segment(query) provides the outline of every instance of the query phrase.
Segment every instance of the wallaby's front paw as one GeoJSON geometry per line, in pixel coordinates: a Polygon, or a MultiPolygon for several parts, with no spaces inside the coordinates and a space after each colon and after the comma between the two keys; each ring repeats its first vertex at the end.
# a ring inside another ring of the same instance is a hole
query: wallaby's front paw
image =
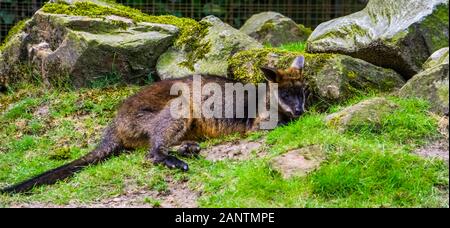
{"type": "Polygon", "coordinates": [[[167,156],[165,160],[162,163],[168,167],[171,168],[177,168],[182,170],[183,171],[188,171],[189,169],[189,168],[188,164],[177,158],[173,156],[167,156]]]}
{"type": "Polygon", "coordinates": [[[193,157],[198,155],[201,149],[199,144],[196,142],[190,141],[186,141],[182,143],[178,149],[178,153],[182,156],[189,157],[193,157]]]}

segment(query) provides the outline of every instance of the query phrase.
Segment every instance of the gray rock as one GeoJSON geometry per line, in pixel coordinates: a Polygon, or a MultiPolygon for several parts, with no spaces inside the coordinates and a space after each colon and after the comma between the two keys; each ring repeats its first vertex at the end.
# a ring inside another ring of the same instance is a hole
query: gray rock
{"type": "Polygon", "coordinates": [[[279,13],[275,12],[261,12],[263,13],[256,14],[249,18],[245,23],[240,29],[240,31],[254,38],[260,42],[264,44],[269,44],[273,46],[279,46],[283,44],[294,42],[306,41],[306,40],[310,34],[310,32],[302,26],[297,25],[293,20],[279,13]]]}
{"type": "Polygon", "coordinates": [[[209,16],[202,19],[202,21],[210,23],[211,25],[203,43],[210,43],[210,49],[208,53],[206,53],[204,58],[197,61],[193,64],[194,69],[189,69],[179,64],[179,63],[187,60],[186,56],[190,53],[175,48],[171,48],[160,57],[157,64],[157,72],[161,79],[177,78],[191,74],[209,74],[226,77],[228,68],[228,58],[240,51],[255,48],[262,48],[262,46],[259,42],[245,34],[235,29],[229,25],[223,22],[218,18],[214,16],[209,16]]]}
{"type": "Polygon", "coordinates": [[[393,69],[402,74],[407,80],[421,70],[422,65],[430,54],[441,48],[448,46],[448,0],[370,0],[365,10],[320,24],[309,37],[307,50],[312,53],[321,52],[343,53],[363,59],[376,65],[393,69]]]}
{"type": "Polygon", "coordinates": [[[399,96],[404,97],[415,97],[427,100],[431,103],[431,110],[439,114],[448,113],[449,109],[449,61],[448,48],[437,51],[431,56],[424,65],[425,69],[416,75],[403,86],[399,92],[399,96]]]}
{"type": "Polygon", "coordinates": [[[321,146],[317,145],[312,145],[288,152],[272,159],[269,163],[272,169],[273,169],[280,173],[284,179],[288,179],[294,177],[299,177],[307,175],[310,172],[318,168],[325,159],[326,155],[321,146]]]}
{"type": "Polygon", "coordinates": [[[69,81],[77,87],[85,86],[94,81],[115,73],[120,76],[120,81],[131,82],[141,82],[147,80],[149,76],[155,69],[156,62],[159,56],[167,50],[178,33],[178,28],[171,25],[147,23],[143,22],[134,23],[131,19],[115,15],[111,15],[100,18],[93,18],[85,16],[74,16],[59,14],[52,14],[39,10],[21,32],[8,44],[0,55],[0,78],[4,81],[13,81],[17,78],[10,77],[20,77],[20,71],[17,75],[13,72],[20,70],[15,67],[31,62],[32,69],[41,76],[45,84],[57,84],[69,81]],[[20,56],[9,56],[11,52],[20,53],[20,56]],[[20,47],[20,51],[16,50],[20,47]]]}
{"type": "Polygon", "coordinates": [[[328,115],[325,119],[327,126],[334,128],[342,132],[351,129],[357,129],[357,128],[365,125],[372,124],[379,125],[382,121],[385,116],[395,110],[397,106],[392,102],[384,98],[374,98],[367,100],[363,101],[355,105],[348,107],[341,111],[328,115]]]}

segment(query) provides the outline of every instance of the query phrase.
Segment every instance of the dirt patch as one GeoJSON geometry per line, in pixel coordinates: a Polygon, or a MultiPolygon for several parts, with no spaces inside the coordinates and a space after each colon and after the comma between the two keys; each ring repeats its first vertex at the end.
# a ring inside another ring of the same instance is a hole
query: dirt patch
{"type": "Polygon", "coordinates": [[[199,194],[189,189],[186,182],[180,183],[169,182],[168,192],[160,192],[152,190],[131,190],[121,195],[100,201],[87,204],[71,203],[64,205],[59,205],[48,203],[32,202],[34,203],[24,203],[10,206],[13,208],[152,208],[156,207],[169,208],[197,208],[197,201],[199,194]]]}
{"type": "Polygon", "coordinates": [[[325,158],[326,156],[321,146],[317,145],[313,145],[290,151],[286,153],[276,157],[272,159],[270,163],[272,168],[277,171],[286,179],[290,178],[294,176],[303,176],[319,167],[321,163],[325,158]]]}
{"type": "Polygon", "coordinates": [[[193,208],[197,207],[197,199],[199,194],[189,189],[186,182],[177,184],[172,182],[169,185],[167,192],[162,192],[141,190],[137,190],[131,191],[119,196],[96,203],[90,205],[86,205],[86,207],[102,207],[125,208],[150,208],[154,207],[171,208],[193,208]]]}
{"type": "Polygon", "coordinates": [[[263,157],[266,153],[264,150],[264,144],[262,140],[258,141],[238,140],[240,141],[234,141],[204,149],[200,153],[204,158],[211,161],[217,161],[226,159],[235,160],[243,160],[250,159],[254,155],[263,157]]]}
{"type": "Polygon", "coordinates": [[[448,140],[449,136],[449,117],[447,116],[443,116],[438,119],[438,129],[441,134],[448,140]]]}
{"type": "Polygon", "coordinates": [[[44,104],[40,106],[35,110],[35,111],[33,115],[34,116],[37,118],[47,118],[49,115],[49,106],[48,104],[44,104]]]}
{"type": "Polygon", "coordinates": [[[200,194],[189,189],[186,182],[182,184],[172,184],[174,183],[169,184],[170,193],[164,196],[163,195],[163,200],[161,204],[162,207],[169,208],[177,207],[180,208],[193,208],[198,207],[197,202],[197,200],[200,194]]]}
{"type": "Polygon", "coordinates": [[[414,153],[415,153],[421,156],[431,158],[436,158],[444,160],[448,165],[449,163],[449,144],[448,139],[441,139],[441,140],[433,142],[430,143],[425,146],[414,151],[414,153]]]}
{"type": "Polygon", "coordinates": [[[440,117],[438,116],[433,116],[437,119],[438,123],[438,131],[442,134],[442,138],[436,141],[431,142],[421,148],[418,149],[413,152],[423,157],[443,159],[448,165],[449,163],[449,117],[447,116],[440,117]]]}

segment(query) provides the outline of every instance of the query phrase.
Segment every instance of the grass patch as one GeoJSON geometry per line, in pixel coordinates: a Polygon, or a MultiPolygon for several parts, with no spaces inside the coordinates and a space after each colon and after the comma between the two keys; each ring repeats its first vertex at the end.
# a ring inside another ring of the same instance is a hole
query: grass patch
{"type": "Polygon", "coordinates": [[[308,182],[311,186],[311,192],[324,200],[331,200],[337,206],[353,206],[364,207],[368,206],[393,207],[418,206],[427,204],[429,200],[426,196],[432,195],[433,187],[448,184],[446,180],[440,176],[446,168],[443,162],[438,162],[426,161],[416,156],[404,152],[397,153],[366,150],[359,152],[353,152],[338,154],[332,154],[327,164],[323,166],[316,172],[310,176],[308,182]]]}
{"type": "Polygon", "coordinates": [[[114,85],[124,84],[123,78],[120,73],[121,72],[113,71],[112,72],[101,76],[92,80],[88,82],[88,87],[91,88],[104,88],[109,86],[114,85]]]}
{"type": "Polygon", "coordinates": [[[265,44],[264,47],[267,48],[273,48],[285,51],[294,52],[305,52],[306,48],[306,42],[295,42],[291,43],[283,44],[278,47],[273,47],[273,46],[269,44],[265,44]]]}
{"type": "Polygon", "coordinates": [[[389,98],[399,105],[398,110],[390,115],[378,131],[350,131],[342,134],[325,126],[323,119],[327,115],[313,112],[286,126],[277,128],[267,134],[267,142],[270,146],[271,155],[269,158],[230,164],[223,163],[218,170],[206,177],[206,193],[200,201],[200,206],[211,207],[368,207],[448,207],[448,202],[441,200],[442,186],[448,189],[448,168],[442,161],[426,160],[410,153],[413,149],[423,144],[425,139],[437,137],[436,124],[432,117],[427,115],[428,106],[424,101],[412,99],[403,99],[389,98]],[[310,145],[322,145],[329,157],[321,168],[306,177],[283,180],[278,173],[271,171],[267,159],[290,150],[310,145]],[[410,132],[402,135],[398,132],[410,132]]]}
{"type": "Polygon", "coordinates": [[[277,48],[280,48],[278,49],[294,52],[304,52],[306,49],[306,42],[296,42],[294,43],[284,44],[277,48]]]}

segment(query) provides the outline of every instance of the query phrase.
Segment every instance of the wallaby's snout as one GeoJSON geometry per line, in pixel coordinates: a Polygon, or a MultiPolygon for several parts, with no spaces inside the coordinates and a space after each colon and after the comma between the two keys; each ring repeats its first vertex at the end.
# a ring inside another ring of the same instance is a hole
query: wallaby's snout
{"type": "Polygon", "coordinates": [[[298,117],[302,115],[305,111],[306,110],[304,110],[300,107],[296,107],[294,111],[294,117],[298,117]]]}

